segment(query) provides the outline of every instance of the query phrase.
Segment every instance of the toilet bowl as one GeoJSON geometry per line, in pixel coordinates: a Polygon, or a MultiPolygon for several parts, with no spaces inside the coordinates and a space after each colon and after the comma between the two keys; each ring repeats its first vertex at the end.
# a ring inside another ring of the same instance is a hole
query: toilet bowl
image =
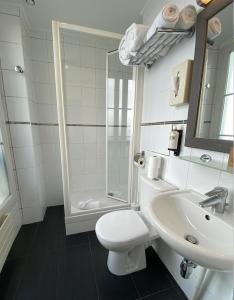
{"type": "Polygon", "coordinates": [[[158,237],[158,233],[150,221],[150,219],[147,213],[147,206],[150,200],[159,193],[176,189],[172,185],[162,180],[154,181],[144,176],[141,176],[141,188],[140,205],[141,211],[137,212],[133,210],[123,210],[110,212],[103,216],[97,221],[95,230],[99,242],[109,251],[107,264],[110,271],[112,273],[119,276],[129,274],[146,268],[146,262],[145,249],[149,246],[150,242],[154,240],[158,237]]]}

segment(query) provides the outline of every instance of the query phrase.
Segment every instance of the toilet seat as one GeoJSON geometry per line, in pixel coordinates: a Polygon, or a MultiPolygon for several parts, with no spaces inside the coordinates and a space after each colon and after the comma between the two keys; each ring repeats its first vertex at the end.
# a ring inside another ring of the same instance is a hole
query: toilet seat
{"type": "Polygon", "coordinates": [[[96,233],[99,240],[104,247],[111,251],[124,251],[128,250],[147,241],[149,234],[149,229],[141,218],[138,213],[132,210],[123,210],[119,211],[115,211],[107,214],[101,217],[98,221],[96,225],[96,233]]]}

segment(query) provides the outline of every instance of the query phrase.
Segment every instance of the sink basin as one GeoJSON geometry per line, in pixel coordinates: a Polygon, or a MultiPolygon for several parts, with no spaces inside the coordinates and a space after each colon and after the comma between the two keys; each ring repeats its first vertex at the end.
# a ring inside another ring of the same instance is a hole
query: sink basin
{"type": "Polygon", "coordinates": [[[195,192],[186,190],[187,191],[177,191],[164,193],[159,195],[150,201],[149,206],[149,213],[151,220],[158,232],[161,238],[172,248],[181,255],[199,265],[212,269],[222,271],[233,271],[233,225],[230,216],[226,213],[222,215],[218,214],[213,214],[210,208],[204,209],[197,204],[207,198],[195,192]]]}

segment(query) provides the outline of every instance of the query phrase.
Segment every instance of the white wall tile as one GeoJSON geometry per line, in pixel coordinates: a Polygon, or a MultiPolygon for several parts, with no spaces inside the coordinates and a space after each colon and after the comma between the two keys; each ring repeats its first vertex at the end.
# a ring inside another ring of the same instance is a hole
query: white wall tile
{"type": "Polygon", "coordinates": [[[185,161],[182,161],[177,158],[170,156],[167,161],[167,167],[165,176],[165,180],[171,183],[177,187],[181,189],[186,189],[187,185],[188,176],[189,166],[189,162],[185,161]]]}
{"type": "Polygon", "coordinates": [[[21,46],[19,44],[4,42],[0,42],[1,63],[1,68],[3,69],[14,70],[15,65],[19,65],[24,69],[23,51],[21,46]]]}
{"type": "Polygon", "coordinates": [[[46,40],[40,39],[32,38],[30,39],[31,45],[31,59],[34,60],[43,62],[47,62],[48,60],[48,56],[46,44],[46,40]]]}
{"type": "Polygon", "coordinates": [[[216,186],[218,185],[220,175],[220,171],[212,169],[199,165],[192,163],[191,164],[189,169],[188,178],[188,188],[190,188],[203,194],[211,190],[216,186]]]}
{"type": "Polygon", "coordinates": [[[35,167],[34,152],[34,147],[32,146],[28,147],[22,147],[14,148],[14,155],[16,167],[17,171],[19,169],[25,169],[35,167]]]}
{"type": "Polygon", "coordinates": [[[100,69],[96,69],[95,72],[95,82],[96,88],[105,88],[106,82],[106,75],[105,71],[100,69]]]}
{"type": "Polygon", "coordinates": [[[89,68],[80,68],[80,77],[81,75],[80,82],[81,86],[86,87],[95,87],[95,74],[93,69],[89,68]]]}
{"type": "Polygon", "coordinates": [[[65,65],[66,63],[69,66],[75,66],[80,67],[81,65],[81,50],[79,45],[74,45],[65,43],[64,46],[65,65]]]}
{"type": "Polygon", "coordinates": [[[53,42],[52,41],[48,41],[47,39],[46,43],[47,53],[47,59],[48,61],[53,63],[54,61],[53,45],[53,42]]]}
{"type": "Polygon", "coordinates": [[[168,148],[169,142],[169,138],[171,127],[171,125],[167,125],[163,126],[161,125],[157,125],[155,126],[151,126],[147,127],[150,128],[150,149],[146,149],[149,150],[163,154],[169,154],[168,148]]]}
{"type": "Polygon", "coordinates": [[[32,136],[31,127],[30,125],[25,125],[11,124],[10,127],[12,141],[13,147],[21,147],[32,146],[33,144],[32,136]]]}
{"type": "Polygon", "coordinates": [[[84,128],[82,127],[76,127],[70,126],[72,127],[67,127],[68,143],[83,143],[84,141],[84,128]]]}
{"type": "Polygon", "coordinates": [[[31,121],[30,120],[30,117],[28,103],[28,99],[26,98],[20,98],[10,97],[6,97],[7,108],[8,112],[8,116],[10,121],[27,122],[31,121]]]}
{"type": "Polygon", "coordinates": [[[49,82],[55,84],[55,74],[54,63],[50,63],[48,64],[49,66],[49,82]]]}
{"type": "Polygon", "coordinates": [[[36,181],[36,173],[35,168],[28,168],[26,169],[21,169],[17,170],[18,176],[19,188],[20,190],[22,207],[30,207],[35,206],[39,207],[40,206],[40,202],[38,196],[38,189],[36,181]]]}
{"type": "Polygon", "coordinates": [[[33,80],[34,82],[43,83],[48,83],[49,81],[49,67],[48,63],[36,61],[34,61],[32,62],[33,76],[33,80]]]}
{"type": "Polygon", "coordinates": [[[56,105],[56,96],[55,85],[46,83],[36,83],[34,84],[35,96],[35,101],[39,103],[43,103],[52,104],[56,105]]]}
{"type": "Polygon", "coordinates": [[[23,224],[28,224],[36,222],[40,222],[42,221],[44,216],[43,211],[42,209],[38,209],[38,207],[26,207],[22,210],[23,224]]]}
{"type": "Polygon", "coordinates": [[[21,35],[20,23],[20,19],[19,17],[2,14],[0,14],[0,41],[4,41],[9,42],[20,44],[22,40],[21,35]]]}
{"type": "Polygon", "coordinates": [[[82,107],[81,110],[81,115],[79,119],[80,119],[82,124],[96,124],[96,109],[91,107],[82,107]]]}
{"type": "Polygon", "coordinates": [[[73,65],[69,65],[68,68],[65,68],[64,75],[64,80],[66,84],[76,85],[80,85],[81,83],[81,68],[73,65]]]}
{"type": "Polygon", "coordinates": [[[96,156],[97,152],[97,145],[93,143],[88,144],[87,142],[85,145],[84,143],[84,158],[86,159],[90,159],[90,157],[96,156]]]}
{"type": "Polygon", "coordinates": [[[84,127],[84,143],[96,143],[97,141],[97,131],[96,127],[84,127]]]}
{"type": "Polygon", "coordinates": [[[82,106],[93,107],[95,107],[95,89],[93,88],[87,88],[83,87],[82,90],[82,106]]]}
{"type": "Polygon", "coordinates": [[[96,89],[95,98],[96,103],[96,107],[100,107],[105,108],[106,106],[106,94],[105,89],[96,89]]]}
{"type": "Polygon", "coordinates": [[[106,109],[104,108],[96,108],[96,123],[99,125],[105,125],[106,123],[106,109]]]}
{"type": "Polygon", "coordinates": [[[20,74],[15,72],[16,71],[3,70],[3,79],[5,92],[5,96],[8,97],[20,97],[27,98],[28,94],[27,95],[27,90],[25,78],[24,74],[20,74]]]}
{"type": "Polygon", "coordinates": [[[107,51],[103,49],[97,49],[96,47],[95,52],[95,67],[101,69],[105,69],[106,67],[106,59],[107,51]]]}
{"type": "Polygon", "coordinates": [[[91,47],[80,46],[81,60],[81,67],[88,68],[94,68],[95,66],[95,48],[91,47]]]}

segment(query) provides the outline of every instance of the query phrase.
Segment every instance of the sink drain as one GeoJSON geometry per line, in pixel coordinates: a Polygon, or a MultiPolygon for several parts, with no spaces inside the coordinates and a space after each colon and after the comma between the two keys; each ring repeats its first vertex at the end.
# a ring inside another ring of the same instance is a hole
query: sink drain
{"type": "Polygon", "coordinates": [[[187,241],[195,245],[197,245],[199,243],[197,238],[191,235],[186,235],[185,238],[187,241]]]}

